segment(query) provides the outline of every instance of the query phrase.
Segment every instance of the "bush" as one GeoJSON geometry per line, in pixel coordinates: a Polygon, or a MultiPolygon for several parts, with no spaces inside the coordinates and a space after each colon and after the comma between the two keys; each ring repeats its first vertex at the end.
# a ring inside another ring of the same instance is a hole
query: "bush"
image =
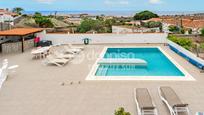
{"type": "Polygon", "coordinates": [[[184,28],[181,28],[180,31],[181,34],[185,34],[185,32],[184,28]]]}
{"type": "Polygon", "coordinates": [[[162,27],[162,23],[160,22],[151,21],[141,24],[145,27],[149,28],[162,27]]]}
{"type": "Polygon", "coordinates": [[[38,27],[46,28],[50,28],[54,27],[54,25],[48,17],[44,16],[42,16],[42,14],[38,12],[35,12],[34,16],[32,17],[36,20],[34,21],[40,26],[38,27]]]}
{"type": "Polygon", "coordinates": [[[204,36],[204,27],[201,31],[201,36],[204,36]]]}
{"type": "Polygon", "coordinates": [[[204,43],[201,43],[200,46],[201,49],[204,49],[204,43]]]}
{"type": "Polygon", "coordinates": [[[78,28],[77,27],[78,32],[83,33],[85,33],[91,30],[96,30],[94,31],[101,32],[101,34],[104,30],[103,25],[104,27],[104,23],[102,21],[89,19],[86,19],[83,21],[82,22],[78,28]]]}
{"type": "Polygon", "coordinates": [[[139,13],[136,13],[134,17],[133,16],[134,20],[147,20],[152,18],[156,18],[160,17],[156,14],[150,11],[146,10],[147,11],[143,11],[139,13]]]}
{"type": "Polygon", "coordinates": [[[183,47],[188,50],[190,50],[192,47],[192,40],[185,38],[179,38],[175,36],[171,35],[167,37],[169,38],[168,39],[183,47]]]}
{"type": "Polygon", "coordinates": [[[102,20],[97,20],[99,19],[95,20],[86,18],[86,20],[85,18],[77,28],[77,32],[84,33],[85,33],[92,30],[97,31],[99,33],[107,33],[105,32],[111,33],[112,31],[112,25],[116,24],[116,20],[112,19],[108,19],[104,21],[102,20]]]}
{"type": "Polygon", "coordinates": [[[169,31],[171,32],[178,33],[180,29],[179,28],[179,27],[171,25],[171,26],[168,27],[169,31]]]}
{"type": "Polygon", "coordinates": [[[115,111],[115,115],[132,115],[128,112],[125,112],[124,108],[122,107],[121,107],[116,110],[115,111]]]}
{"type": "Polygon", "coordinates": [[[192,34],[193,30],[191,29],[189,29],[188,32],[190,34],[192,34]]]}

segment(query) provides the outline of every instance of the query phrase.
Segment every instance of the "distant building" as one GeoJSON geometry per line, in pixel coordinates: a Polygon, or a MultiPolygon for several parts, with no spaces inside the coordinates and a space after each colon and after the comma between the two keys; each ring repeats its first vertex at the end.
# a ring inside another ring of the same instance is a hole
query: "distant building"
{"type": "Polygon", "coordinates": [[[13,22],[15,17],[18,16],[17,14],[9,11],[8,10],[0,9],[0,23],[9,23],[10,25],[14,25],[14,23],[13,22]]]}
{"type": "Polygon", "coordinates": [[[10,11],[7,9],[0,9],[0,14],[4,14],[9,15],[13,17],[19,16],[18,15],[18,14],[10,11]]]}
{"type": "MultiPolygon", "coordinates": [[[[163,31],[165,32],[169,32],[168,29],[168,28],[170,25],[174,25],[179,27],[183,27],[187,29],[191,29],[194,31],[191,33],[196,34],[200,33],[200,31],[204,26],[204,19],[201,19],[197,20],[199,19],[188,18],[184,18],[181,16],[177,16],[175,17],[170,17],[172,18],[165,17],[157,18],[153,18],[146,21],[146,22],[151,21],[162,22],[163,26],[163,31]]],[[[187,17],[186,15],[185,17],[187,17]]]]}
{"type": "Polygon", "coordinates": [[[87,18],[95,20],[97,19],[97,17],[93,15],[85,14],[69,14],[67,19],[66,20],[67,22],[75,24],[80,24],[83,18],[87,18]]]}
{"type": "Polygon", "coordinates": [[[114,19],[114,16],[101,16],[105,19],[103,20],[114,19]]]}
{"type": "Polygon", "coordinates": [[[125,22],[125,24],[132,25],[141,25],[141,21],[132,21],[128,22],[125,22]]]}
{"type": "Polygon", "coordinates": [[[141,26],[141,28],[126,26],[112,26],[112,33],[149,33],[153,32],[157,33],[161,31],[160,30],[159,28],[142,28],[141,26]]]}
{"type": "Polygon", "coordinates": [[[82,19],[79,17],[71,17],[66,20],[66,21],[70,23],[77,24],[79,25],[81,23],[82,19]]]}

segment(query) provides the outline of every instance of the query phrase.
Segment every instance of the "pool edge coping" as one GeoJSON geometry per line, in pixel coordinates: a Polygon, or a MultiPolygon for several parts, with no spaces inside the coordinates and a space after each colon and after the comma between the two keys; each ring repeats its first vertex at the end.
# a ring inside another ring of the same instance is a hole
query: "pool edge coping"
{"type": "Polygon", "coordinates": [[[101,52],[99,56],[95,62],[92,66],[91,70],[85,80],[93,81],[108,80],[122,80],[126,81],[130,80],[153,81],[196,81],[196,79],[188,72],[174,59],[165,51],[160,47],[162,46],[109,46],[111,47],[105,46],[101,52]],[[172,76],[107,76],[95,76],[95,72],[97,71],[99,65],[96,63],[102,58],[103,58],[108,48],[158,48],[166,57],[168,59],[184,74],[184,77],[172,76]]]}

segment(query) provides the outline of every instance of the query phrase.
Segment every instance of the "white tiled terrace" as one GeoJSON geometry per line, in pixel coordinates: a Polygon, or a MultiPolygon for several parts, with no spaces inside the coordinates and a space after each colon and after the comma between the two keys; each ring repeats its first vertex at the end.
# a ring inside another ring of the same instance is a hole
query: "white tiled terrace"
{"type": "Polygon", "coordinates": [[[134,101],[133,92],[133,88],[148,88],[158,108],[160,115],[169,115],[167,108],[162,102],[159,97],[157,89],[160,86],[171,86],[177,93],[184,102],[189,103],[191,112],[194,114],[198,111],[204,111],[204,73],[200,73],[198,69],[189,63],[184,59],[172,51],[167,46],[152,44],[147,45],[150,46],[161,46],[163,50],[176,60],[187,71],[197,80],[195,81],[87,81],[85,80],[97,58],[97,56],[90,60],[86,58],[79,63],[75,64],[81,59],[81,55],[95,52],[99,55],[105,46],[138,46],[138,44],[110,44],[108,45],[90,45],[86,47],[85,51],[84,51],[70,63],[61,68],[54,66],[47,66],[42,63],[43,60],[33,60],[29,50],[21,54],[21,53],[5,55],[0,54],[0,61],[5,58],[9,59],[10,64],[12,65],[16,64],[20,66],[15,73],[11,73],[6,81],[3,85],[0,91],[0,115],[113,115],[115,109],[122,106],[133,115],[136,115],[136,106],[134,101]],[[73,81],[73,85],[69,84],[73,81]],[[80,80],[81,84],[77,84],[80,80]],[[64,86],[60,85],[64,82],[64,86]]]}

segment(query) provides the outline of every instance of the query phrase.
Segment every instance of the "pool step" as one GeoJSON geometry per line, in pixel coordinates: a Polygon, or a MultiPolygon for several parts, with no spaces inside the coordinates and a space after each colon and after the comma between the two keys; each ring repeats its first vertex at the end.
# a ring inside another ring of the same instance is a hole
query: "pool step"
{"type": "Polygon", "coordinates": [[[147,66],[147,62],[145,60],[141,59],[136,59],[122,58],[107,58],[105,59],[100,59],[98,62],[98,64],[103,65],[134,65],[143,66],[147,66]]]}
{"type": "Polygon", "coordinates": [[[101,65],[103,66],[99,69],[99,75],[102,76],[106,76],[106,74],[108,70],[109,66],[105,66],[101,65]]]}

